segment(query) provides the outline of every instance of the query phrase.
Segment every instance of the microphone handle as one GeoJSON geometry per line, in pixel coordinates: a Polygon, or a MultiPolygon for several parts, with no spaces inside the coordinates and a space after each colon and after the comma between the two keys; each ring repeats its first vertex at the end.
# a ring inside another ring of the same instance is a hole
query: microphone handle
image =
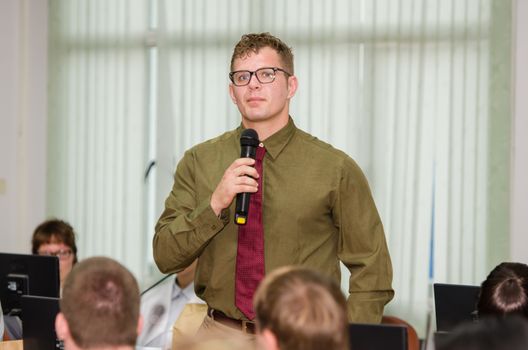
{"type": "MultiPolygon", "coordinates": [[[[235,214],[234,218],[235,224],[241,225],[245,225],[247,221],[248,213],[249,209],[250,193],[244,192],[242,193],[238,193],[236,199],[236,207],[235,214]]],[[[241,158],[251,158],[255,159],[256,155],[256,147],[250,146],[241,146],[241,158]]]]}

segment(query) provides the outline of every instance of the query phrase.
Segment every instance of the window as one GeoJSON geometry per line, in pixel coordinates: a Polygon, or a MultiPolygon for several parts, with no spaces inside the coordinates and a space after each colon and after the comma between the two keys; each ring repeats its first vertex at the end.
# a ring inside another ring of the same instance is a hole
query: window
{"type": "Polygon", "coordinates": [[[271,31],[293,47],[300,87],[292,103],[291,113],[298,126],[341,149],[355,159],[367,175],[385,227],[394,267],[396,298],[388,307],[390,312],[408,320],[423,334],[431,279],[444,282],[479,283],[491,267],[508,256],[509,179],[511,2],[492,0],[445,1],[437,0],[364,0],[256,1],[225,0],[133,1],[123,2],[54,0],[50,7],[51,54],[49,212],[67,219],[79,230],[81,255],[106,254],[120,259],[145,282],[152,274],[151,240],[154,224],[171,187],[174,169],[183,152],[193,145],[239,125],[239,116],[227,93],[230,55],[237,40],[245,32],[271,31]],[[146,180],[145,173],[152,161],[156,162],[146,180]]]}

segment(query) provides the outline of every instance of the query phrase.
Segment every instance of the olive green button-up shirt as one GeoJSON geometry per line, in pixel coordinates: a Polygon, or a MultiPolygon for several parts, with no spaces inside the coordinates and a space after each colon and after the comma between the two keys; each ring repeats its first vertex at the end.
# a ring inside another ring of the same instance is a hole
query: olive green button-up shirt
{"type": "MultiPolygon", "coordinates": [[[[263,192],[263,217],[266,273],[283,265],[301,265],[318,270],[340,281],[340,260],[350,271],[348,317],[351,322],[380,322],[384,305],[393,298],[392,281],[392,268],[383,228],[366,179],[361,170],[348,155],[296,128],[291,118],[286,126],[263,142],[266,150],[263,166],[263,186],[258,190],[263,192]]],[[[237,319],[246,319],[235,305],[235,267],[237,248],[238,227],[233,221],[235,201],[217,217],[210,206],[211,195],[230,164],[240,156],[240,137],[243,127],[239,128],[196,146],[187,151],[177,167],[173,188],[165,203],[165,209],[157,224],[153,244],[155,262],[163,273],[178,272],[199,257],[195,280],[196,294],[207,302],[209,306],[237,319]]]]}

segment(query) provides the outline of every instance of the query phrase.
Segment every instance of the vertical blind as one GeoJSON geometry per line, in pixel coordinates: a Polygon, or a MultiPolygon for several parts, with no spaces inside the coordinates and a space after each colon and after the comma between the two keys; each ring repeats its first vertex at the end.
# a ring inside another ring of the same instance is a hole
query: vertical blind
{"type": "Polygon", "coordinates": [[[144,274],[147,239],[145,235],[145,193],[143,175],[146,153],[145,129],[147,117],[147,65],[144,40],[145,36],[147,5],[146,1],[50,1],[50,80],[48,196],[48,214],[69,220],[78,233],[78,244],[81,257],[96,255],[107,255],[122,261],[140,277],[144,274]]]}
{"type": "MultiPolygon", "coordinates": [[[[448,1],[434,0],[266,0],[231,0],[73,1],[51,0],[51,41],[50,148],[49,213],[68,218],[80,233],[80,250],[84,255],[107,254],[121,259],[141,278],[147,278],[152,261],[150,242],[156,219],[171,188],[174,169],[186,148],[238,126],[240,118],[228,95],[228,73],[232,48],[243,33],[269,31],[293,47],[299,90],[291,103],[291,115],[299,127],[345,151],[359,163],[369,180],[384,225],[393,262],[396,297],[386,310],[410,321],[423,334],[431,280],[454,283],[479,283],[494,264],[507,257],[510,100],[510,56],[511,1],[487,0],[448,1]],[[148,182],[144,182],[144,170],[151,160],[156,162],[148,182]]],[[[347,289],[347,272],[343,270],[343,288],[347,289]]]]}

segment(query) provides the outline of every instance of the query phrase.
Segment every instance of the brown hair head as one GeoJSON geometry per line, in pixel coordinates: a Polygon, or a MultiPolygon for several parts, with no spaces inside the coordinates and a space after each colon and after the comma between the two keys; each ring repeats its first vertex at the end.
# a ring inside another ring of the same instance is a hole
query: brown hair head
{"type": "Polygon", "coordinates": [[[528,319],[528,264],[506,262],[498,265],[491,271],[487,278],[482,284],[478,303],[477,307],[479,316],[495,315],[500,316],[512,314],[520,314],[528,319]]]}
{"type": "Polygon", "coordinates": [[[243,35],[240,40],[236,45],[233,52],[231,60],[230,69],[232,72],[234,69],[234,61],[238,58],[243,58],[251,54],[260,52],[258,51],[265,47],[269,47],[276,51],[280,57],[284,67],[278,67],[285,69],[289,74],[294,75],[294,70],[293,55],[290,47],[288,47],[283,41],[267,32],[265,33],[252,33],[243,35]]]}
{"type": "Polygon", "coordinates": [[[73,264],[77,263],[77,249],[75,241],[75,233],[71,225],[64,221],[57,219],[50,219],[40,224],[34,231],[32,238],[32,254],[38,254],[38,251],[41,245],[52,243],[62,243],[68,246],[72,251],[74,258],[73,264]]]}
{"type": "Polygon", "coordinates": [[[296,267],[285,267],[276,270],[267,276],[257,290],[254,300],[257,327],[260,332],[268,328],[275,336],[281,349],[301,349],[305,350],[316,349],[348,349],[348,323],[346,313],[346,301],[338,285],[328,277],[306,268],[296,267]]]}
{"type": "Polygon", "coordinates": [[[134,346],[136,341],[140,302],[139,289],[136,279],[125,267],[110,258],[100,257],[94,257],[82,261],[76,265],[68,276],[64,285],[62,298],[60,302],[61,311],[68,324],[72,338],[80,348],[90,348],[108,346],[134,346]]]}

